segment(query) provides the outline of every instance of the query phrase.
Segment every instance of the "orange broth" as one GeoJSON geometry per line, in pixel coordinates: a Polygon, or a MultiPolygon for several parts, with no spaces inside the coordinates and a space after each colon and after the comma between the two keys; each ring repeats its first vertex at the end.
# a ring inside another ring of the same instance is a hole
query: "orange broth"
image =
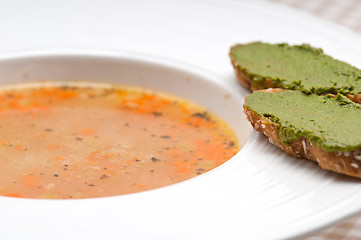
{"type": "Polygon", "coordinates": [[[11,197],[69,199],[104,197],[132,193],[157,188],[186,180],[206,172],[222,164],[238,152],[239,146],[234,132],[224,121],[200,106],[180,98],[139,88],[91,83],[70,83],[44,84],[40,83],[36,85],[18,85],[0,90],[0,195],[11,197]]]}

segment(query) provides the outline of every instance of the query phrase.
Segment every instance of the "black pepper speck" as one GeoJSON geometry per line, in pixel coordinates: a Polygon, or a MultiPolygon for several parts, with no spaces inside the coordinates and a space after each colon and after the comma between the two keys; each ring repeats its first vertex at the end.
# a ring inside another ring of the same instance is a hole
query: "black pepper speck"
{"type": "Polygon", "coordinates": [[[152,162],[156,162],[160,160],[154,157],[151,158],[152,162]]]}

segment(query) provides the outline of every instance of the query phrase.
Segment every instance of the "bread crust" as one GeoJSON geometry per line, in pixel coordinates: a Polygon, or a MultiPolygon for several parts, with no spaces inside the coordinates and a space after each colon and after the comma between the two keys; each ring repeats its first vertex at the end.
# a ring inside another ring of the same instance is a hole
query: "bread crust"
{"type": "Polygon", "coordinates": [[[231,62],[235,71],[236,76],[239,83],[246,88],[253,91],[256,90],[251,88],[251,83],[249,78],[245,76],[245,75],[242,71],[241,72],[238,68],[236,64],[233,60],[231,56],[232,61],[231,62]]]}
{"type": "Polygon", "coordinates": [[[275,88],[277,87],[274,82],[270,78],[266,78],[263,82],[263,84],[257,88],[251,85],[252,81],[243,71],[239,70],[242,69],[242,66],[239,66],[233,58],[230,52],[230,54],[229,54],[231,61],[232,65],[235,71],[236,76],[239,83],[246,88],[252,91],[258,90],[262,89],[275,88]]]}
{"type": "MultiPolygon", "coordinates": [[[[253,128],[268,137],[270,143],[274,144],[286,153],[291,156],[299,158],[305,158],[317,162],[321,168],[344,174],[355,177],[361,178],[361,148],[360,150],[344,152],[327,152],[314,145],[306,138],[301,138],[294,140],[289,144],[285,144],[281,142],[281,137],[277,130],[278,124],[271,121],[271,119],[262,117],[244,105],[244,111],[253,128]]],[[[281,89],[269,89],[260,91],[271,92],[284,91],[281,89]]]]}
{"type": "Polygon", "coordinates": [[[361,94],[353,95],[350,94],[346,95],[350,100],[356,103],[357,103],[361,104],[361,94]]]}

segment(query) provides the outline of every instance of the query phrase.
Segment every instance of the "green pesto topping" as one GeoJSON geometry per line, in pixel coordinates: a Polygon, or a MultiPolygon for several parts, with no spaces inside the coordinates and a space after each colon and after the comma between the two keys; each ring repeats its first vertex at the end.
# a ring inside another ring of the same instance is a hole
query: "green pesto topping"
{"type": "Polygon", "coordinates": [[[251,85],[253,89],[262,89],[264,80],[268,78],[273,82],[275,87],[294,90],[298,90],[310,93],[321,94],[325,93],[356,94],[361,93],[361,70],[346,63],[335,59],[323,53],[321,49],[314,48],[306,44],[295,46],[291,46],[285,43],[279,44],[271,44],[259,42],[254,42],[249,44],[232,46],[230,53],[230,57],[240,71],[251,80],[251,85]]]}
{"type": "Polygon", "coordinates": [[[310,95],[297,91],[286,90],[286,91],[272,93],[259,91],[249,95],[246,98],[246,102],[244,107],[253,111],[263,118],[268,118],[274,123],[278,124],[278,132],[282,143],[288,144],[293,140],[301,138],[308,138],[310,142],[319,148],[329,152],[341,151],[342,152],[355,150],[361,148],[361,105],[353,102],[341,95],[334,97],[330,95],[320,96],[312,94],[310,95]]]}

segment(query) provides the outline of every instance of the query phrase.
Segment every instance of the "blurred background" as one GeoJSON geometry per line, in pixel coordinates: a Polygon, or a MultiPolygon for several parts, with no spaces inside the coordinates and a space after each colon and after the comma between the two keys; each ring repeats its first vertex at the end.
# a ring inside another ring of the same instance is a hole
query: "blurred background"
{"type": "Polygon", "coordinates": [[[268,1],[289,6],[298,9],[308,12],[311,14],[316,15],[324,19],[332,21],[349,28],[361,34],[361,0],[268,0],[268,1]]]}

